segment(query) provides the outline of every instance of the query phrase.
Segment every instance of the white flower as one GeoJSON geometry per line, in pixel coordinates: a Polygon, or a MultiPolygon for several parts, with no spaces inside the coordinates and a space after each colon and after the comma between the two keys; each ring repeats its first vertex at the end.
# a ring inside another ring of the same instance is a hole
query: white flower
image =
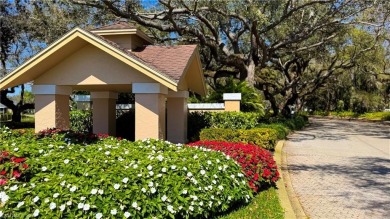
{"type": "Polygon", "coordinates": [[[64,211],[65,209],[65,204],[62,204],[60,207],[60,211],[64,211]]]}
{"type": "Polygon", "coordinates": [[[10,188],[11,191],[15,191],[19,188],[17,187],[19,186],[15,185],[11,187],[10,188]]]}
{"type": "Polygon", "coordinates": [[[105,153],[106,155],[110,155],[110,151],[106,151],[105,153]]]}
{"type": "Polygon", "coordinates": [[[103,194],[103,190],[101,188],[100,190],[99,188],[98,193],[102,195],[103,194]]]}
{"type": "Polygon", "coordinates": [[[174,166],[173,164],[171,167],[172,170],[175,170],[176,168],[175,164],[174,166]]]}
{"type": "Polygon", "coordinates": [[[142,174],[137,174],[138,177],[142,177],[142,174]]]}
{"type": "Polygon", "coordinates": [[[117,214],[117,210],[115,209],[113,209],[109,212],[113,215],[116,215],[117,214]]]}
{"type": "Polygon", "coordinates": [[[194,195],[193,197],[192,195],[192,199],[195,201],[198,200],[198,197],[194,195]]]}
{"type": "Polygon", "coordinates": [[[199,206],[203,206],[203,201],[201,201],[200,203],[199,201],[199,206]]]}
{"type": "Polygon", "coordinates": [[[182,193],[183,194],[187,194],[188,191],[187,190],[183,190],[182,193]]]}
{"type": "Polygon", "coordinates": [[[69,201],[66,203],[69,207],[72,203],[72,201],[69,201]]]}
{"type": "Polygon", "coordinates": [[[165,173],[167,170],[165,167],[164,168],[163,167],[161,171],[165,173]]]}
{"type": "Polygon", "coordinates": [[[92,189],[90,193],[94,195],[95,194],[99,191],[96,189],[92,189]]]}
{"type": "Polygon", "coordinates": [[[201,175],[203,175],[207,172],[204,170],[202,170],[200,171],[201,175]]]}
{"type": "Polygon", "coordinates": [[[148,185],[149,187],[153,187],[154,183],[153,182],[149,182],[148,185]]]}
{"type": "Polygon", "coordinates": [[[43,170],[41,171],[46,171],[47,169],[46,165],[45,167],[44,165],[41,169],[43,170]]]}
{"type": "Polygon", "coordinates": [[[215,184],[217,183],[216,180],[212,180],[212,183],[215,184]]]}
{"type": "Polygon", "coordinates": [[[221,184],[220,186],[219,184],[218,189],[223,190],[223,186],[221,184]]]}
{"type": "Polygon", "coordinates": [[[52,202],[51,202],[49,206],[50,209],[53,210],[56,208],[56,203],[52,202]]]}
{"type": "Polygon", "coordinates": [[[84,212],[85,211],[88,211],[90,209],[90,205],[89,204],[85,204],[83,207],[84,212]]]}
{"type": "Polygon", "coordinates": [[[0,191],[0,199],[2,204],[4,204],[8,201],[9,197],[6,193],[2,191],[1,193],[0,191]]]}
{"type": "Polygon", "coordinates": [[[79,203],[78,206],[79,209],[82,209],[84,207],[84,203],[79,203]]]}
{"type": "Polygon", "coordinates": [[[190,206],[189,209],[191,211],[195,210],[194,209],[193,206],[190,206]]]}
{"type": "Polygon", "coordinates": [[[77,188],[76,186],[72,186],[70,189],[70,192],[75,192],[77,188]]]}
{"type": "Polygon", "coordinates": [[[34,217],[40,216],[39,215],[40,212],[39,209],[36,209],[33,214],[34,217]]]}
{"type": "Polygon", "coordinates": [[[230,177],[233,179],[236,177],[232,174],[230,177]]]}
{"type": "Polygon", "coordinates": [[[199,156],[195,155],[194,154],[193,159],[197,159],[198,157],[199,156]]]}
{"type": "Polygon", "coordinates": [[[122,181],[123,183],[127,183],[129,180],[129,178],[125,177],[122,181]]]}
{"type": "Polygon", "coordinates": [[[21,201],[23,202],[19,202],[17,205],[17,209],[18,208],[24,205],[24,201],[21,201]]]}
{"type": "Polygon", "coordinates": [[[133,166],[134,169],[137,169],[138,167],[137,163],[136,165],[135,163],[133,166]]]}
{"type": "Polygon", "coordinates": [[[120,188],[120,185],[118,184],[114,184],[114,189],[116,189],[116,190],[120,188]]]}
{"type": "Polygon", "coordinates": [[[154,172],[153,171],[149,171],[149,175],[152,176],[154,175],[154,172]]]}
{"type": "Polygon", "coordinates": [[[191,172],[188,172],[187,175],[188,177],[192,177],[193,176],[191,172]]]}
{"type": "Polygon", "coordinates": [[[147,191],[145,190],[147,189],[143,188],[140,190],[144,193],[147,191]]]}
{"type": "Polygon", "coordinates": [[[124,205],[120,205],[120,209],[123,210],[125,206],[124,205]]]}
{"type": "Polygon", "coordinates": [[[165,194],[162,198],[161,196],[161,199],[164,203],[167,199],[167,196],[165,194]]]}
{"type": "Polygon", "coordinates": [[[37,196],[36,195],[33,199],[33,202],[36,203],[40,198],[37,196]]]}
{"type": "Polygon", "coordinates": [[[65,180],[60,183],[61,186],[65,186],[66,181],[65,180]]]}
{"type": "Polygon", "coordinates": [[[64,162],[66,164],[70,163],[69,162],[69,159],[65,159],[64,162]]]}
{"type": "Polygon", "coordinates": [[[133,202],[132,205],[132,207],[136,209],[138,206],[137,202],[133,202]]]}
{"type": "Polygon", "coordinates": [[[218,166],[218,170],[222,170],[222,167],[220,166],[218,166]]]}
{"type": "Polygon", "coordinates": [[[207,162],[208,165],[211,165],[212,163],[209,159],[207,162]]]}
{"type": "Polygon", "coordinates": [[[50,201],[49,198],[45,198],[44,202],[47,203],[50,201]]]}
{"type": "MultiPolygon", "coordinates": [[[[39,151],[39,153],[43,153],[44,152],[41,148],[39,151]]],[[[39,211],[38,208],[37,210],[39,211]]]]}
{"type": "Polygon", "coordinates": [[[175,212],[172,205],[168,205],[167,208],[168,211],[172,213],[175,213],[176,211],[175,212]]]}
{"type": "Polygon", "coordinates": [[[19,150],[19,148],[14,148],[14,150],[15,152],[19,150]]]}
{"type": "Polygon", "coordinates": [[[160,178],[162,177],[162,174],[158,174],[157,177],[160,178]]]}
{"type": "Polygon", "coordinates": [[[153,194],[157,191],[156,190],[153,186],[151,189],[151,193],[153,194]]]}
{"type": "Polygon", "coordinates": [[[182,168],[184,169],[182,170],[187,171],[187,168],[185,167],[182,168]]]}
{"type": "Polygon", "coordinates": [[[125,212],[124,215],[125,218],[129,218],[131,215],[129,212],[125,212]]]}
{"type": "Polygon", "coordinates": [[[59,193],[55,193],[54,195],[53,193],[53,198],[57,198],[59,195],[59,193]]]}
{"type": "Polygon", "coordinates": [[[44,178],[44,181],[47,182],[50,180],[48,178],[44,178]]]}
{"type": "Polygon", "coordinates": [[[97,213],[95,216],[96,219],[101,219],[103,216],[103,214],[101,213],[97,213]]]}
{"type": "Polygon", "coordinates": [[[147,168],[148,170],[152,170],[153,167],[150,165],[148,165],[147,168]]]}
{"type": "Polygon", "coordinates": [[[86,197],[82,196],[83,197],[80,197],[81,202],[82,201],[86,200],[86,197]]]}
{"type": "Polygon", "coordinates": [[[230,201],[231,200],[231,196],[228,196],[228,200],[230,201]]]}
{"type": "Polygon", "coordinates": [[[33,183],[30,184],[32,188],[35,188],[36,185],[33,183]]]}

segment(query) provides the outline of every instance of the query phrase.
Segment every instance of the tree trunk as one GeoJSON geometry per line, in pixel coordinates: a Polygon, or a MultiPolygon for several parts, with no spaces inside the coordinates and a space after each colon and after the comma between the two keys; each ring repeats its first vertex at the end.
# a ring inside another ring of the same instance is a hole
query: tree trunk
{"type": "Polygon", "coordinates": [[[17,109],[12,110],[13,113],[12,118],[12,122],[21,122],[21,117],[22,119],[21,115],[21,111],[17,109]]]}
{"type": "Polygon", "coordinates": [[[253,60],[251,60],[249,64],[246,68],[246,77],[245,79],[249,85],[253,86],[255,83],[255,70],[256,66],[253,60]]]}

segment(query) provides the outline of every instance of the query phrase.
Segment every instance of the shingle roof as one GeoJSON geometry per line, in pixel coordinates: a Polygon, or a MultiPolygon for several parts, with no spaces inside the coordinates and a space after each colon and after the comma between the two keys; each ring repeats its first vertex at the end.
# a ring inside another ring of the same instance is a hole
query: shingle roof
{"type": "Polygon", "coordinates": [[[183,73],[193,53],[196,48],[196,45],[189,45],[167,46],[157,46],[149,45],[132,51],[130,52],[148,64],[148,66],[152,66],[157,69],[162,73],[169,76],[177,81],[179,80],[183,73]]]}
{"type": "Polygon", "coordinates": [[[93,29],[92,31],[103,30],[110,30],[127,29],[136,29],[136,26],[135,26],[124,21],[118,21],[118,22],[111,24],[103,26],[102,26],[98,28],[93,29]]]}

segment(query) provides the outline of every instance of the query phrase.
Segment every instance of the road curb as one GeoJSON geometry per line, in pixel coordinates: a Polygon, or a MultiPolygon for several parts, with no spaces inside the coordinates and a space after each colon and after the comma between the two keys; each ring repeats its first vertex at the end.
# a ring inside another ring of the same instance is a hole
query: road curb
{"type": "Polygon", "coordinates": [[[302,207],[292,186],[290,178],[287,167],[286,156],[282,149],[283,149],[285,142],[284,140],[278,142],[275,148],[274,158],[277,164],[279,173],[281,178],[276,182],[278,196],[280,200],[282,208],[284,209],[284,218],[289,219],[294,219],[309,218],[305,213],[302,207]]]}

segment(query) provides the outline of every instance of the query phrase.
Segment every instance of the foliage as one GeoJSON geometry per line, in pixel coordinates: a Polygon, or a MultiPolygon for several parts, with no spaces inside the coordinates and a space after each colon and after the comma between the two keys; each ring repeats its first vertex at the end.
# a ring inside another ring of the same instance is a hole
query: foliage
{"type": "Polygon", "coordinates": [[[70,112],[70,129],[76,132],[83,132],[90,133],[92,132],[93,124],[92,115],[92,111],[88,110],[73,110],[71,111],[70,112]]]}
{"type": "Polygon", "coordinates": [[[317,111],[313,113],[313,115],[324,116],[334,116],[344,118],[355,118],[359,119],[376,120],[390,121],[390,112],[376,112],[360,114],[353,112],[349,111],[335,112],[323,112],[317,111]]]}
{"type": "Polygon", "coordinates": [[[258,192],[260,188],[264,188],[274,184],[279,178],[279,173],[278,173],[276,164],[271,153],[270,152],[255,145],[239,143],[235,143],[219,141],[197,141],[188,145],[193,146],[202,147],[222,152],[233,159],[239,164],[240,164],[247,179],[250,187],[255,191],[253,192],[258,192]]]}
{"type": "Polygon", "coordinates": [[[221,219],[235,219],[239,218],[252,219],[264,218],[263,219],[269,218],[276,219],[284,219],[284,209],[280,206],[278,194],[276,188],[272,187],[268,189],[257,194],[249,204],[240,208],[229,214],[218,218],[221,219]]]}
{"type": "Polygon", "coordinates": [[[250,129],[255,127],[262,116],[262,113],[238,112],[193,112],[188,114],[188,138],[192,141],[198,140],[200,131],[205,128],[235,129],[250,129]]]}
{"type": "Polygon", "coordinates": [[[240,142],[244,143],[253,144],[266,149],[272,150],[275,148],[275,144],[277,140],[277,132],[275,129],[265,128],[257,128],[245,130],[241,129],[225,129],[209,128],[205,129],[200,132],[200,141],[219,141],[236,142],[240,142]]]}
{"type": "Polygon", "coordinates": [[[266,128],[273,129],[277,131],[277,139],[279,140],[286,139],[287,135],[291,132],[291,129],[281,123],[276,123],[266,124],[262,123],[257,126],[259,128],[266,128]]]}
{"type": "Polygon", "coordinates": [[[17,156],[22,156],[27,158],[26,162],[29,166],[28,172],[31,176],[30,180],[25,182],[9,181],[6,187],[0,187],[2,206],[1,210],[4,215],[11,214],[21,218],[40,216],[50,218],[145,218],[154,216],[160,218],[177,217],[181,218],[208,217],[225,211],[237,203],[247,202],[252,196],[251,190],[241,171],[241,167],[222,153],[203,148],[186,147],[182,145],[175,145],[167,142],[151,140],[132,142],[110,138],[100,140],[93,144],[82,145],[46,137],[38,139],[23,136],[19,138],[6,137],[2,139],[1,150],[13,151],[18,148],[17,156]]]}
{"type": "Polygon", "coordinates": [[[362,118],[372,120],[377,120],[390,121],[390,112],[375,112],[371,113],[366,113],[362,115],[359,116],[359,118],[362,118]]]}
{"type": "Polygon", "coordinates": [[[13,178],[16,180],[20,180],[24,178],[25,178],[24,172],[30,167],[25,163],[26,159],[27,158],[21,157],[17,157],[13,155],[13,153],[18,151],[18,148],[14,148],[14,151],[1,151],[0,149],[0,186],[2,186],[6,184],[9,179],[13,178]]]}

